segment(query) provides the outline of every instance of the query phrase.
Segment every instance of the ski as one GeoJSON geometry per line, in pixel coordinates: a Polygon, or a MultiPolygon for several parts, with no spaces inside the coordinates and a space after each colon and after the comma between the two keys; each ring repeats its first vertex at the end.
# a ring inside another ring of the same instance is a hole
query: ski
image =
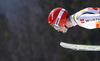
{"type": "Polygon", "coordinates": [[[64,48],[66,48],[79,51],[100,51],[100,45],[96,46],[98,45],[83,45],[77,44],[73,44],[62,42],[60,42],[60,45],[64,48]]]}

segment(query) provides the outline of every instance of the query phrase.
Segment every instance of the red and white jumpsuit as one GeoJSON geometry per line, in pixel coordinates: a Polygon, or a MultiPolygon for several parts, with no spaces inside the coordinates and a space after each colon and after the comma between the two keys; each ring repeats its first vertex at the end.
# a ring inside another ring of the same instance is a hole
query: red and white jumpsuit
{"type": "Polygon", "coordinates": [[[94,8],[88,7],[90,8],[86,8],[81,10],[70,16],[70,18],[74,26],[78,25],[87,29],[91,29],[100,28],[100,8],[94,8]]]}

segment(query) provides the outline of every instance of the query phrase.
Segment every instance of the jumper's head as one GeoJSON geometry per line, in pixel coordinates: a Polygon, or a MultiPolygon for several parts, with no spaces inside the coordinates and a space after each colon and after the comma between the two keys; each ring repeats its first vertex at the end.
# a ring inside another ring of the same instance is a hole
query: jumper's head
{"type": "Polygon", "coordinates": [[[59,27],[65,27],[66,25],[66,21],[68,12],[64,9],[62,8],[56,8],[54,9],[50,12],[50,13],[48,17],[48,22],[53,28],[57,30],[61,28],[59,27]]]}

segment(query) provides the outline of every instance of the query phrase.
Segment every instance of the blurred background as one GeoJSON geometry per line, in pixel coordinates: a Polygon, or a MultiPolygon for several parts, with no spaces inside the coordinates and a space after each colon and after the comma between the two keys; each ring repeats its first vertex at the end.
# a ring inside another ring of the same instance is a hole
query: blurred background
{"type": "Polygon", "coordinates": [[[100,45],[100,29],[96,29],[90,30],[85,29],[78,26],[74,27],[69,29],[68,33],[65,34],[59,33],[50,26],[49,25],[47,19],[48,21],[48,15],[53,8],[60,7],[65,8],[68,12],[68,14],[69,16],[82,9],[88,7],[100,7],[100,0],[62,0],[0,0],[0,61],[100,61],[100,52],[96,52],[76,51],[71,50],[62,48],[59,44],[62,41],[69,43],[93,45],[100,45]]]}

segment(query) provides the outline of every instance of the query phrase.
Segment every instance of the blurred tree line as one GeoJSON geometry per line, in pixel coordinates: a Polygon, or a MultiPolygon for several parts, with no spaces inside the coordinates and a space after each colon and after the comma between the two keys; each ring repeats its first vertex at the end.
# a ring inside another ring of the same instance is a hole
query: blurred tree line
{"type": "Polygon", "coordinates": [[[89,52],[75,51],[63,48],[59,45],[60,41],[68,42],[69,43],[84,44],[88,44],[95,45],[93,44],[99,45],[100,43],[99,38],[100,34],[100,29],[89,30],[82,28],[78,26],[74,27],[69,29],[68,33],[66,34],[59,33],[56,31],[50,26],[49,25],[47,19],[48,21],[48,15],[51,10],[57,7],[61,7],[65,8],[68,12],[68,16],[69,16],[82,9],[88,7],[100,7],[99,4],[100,1],[98,0],[60,0],[0,0],[0,61],[98,61],[100,60],[99,56],[100,57],[99,52],[89,52]]]}

